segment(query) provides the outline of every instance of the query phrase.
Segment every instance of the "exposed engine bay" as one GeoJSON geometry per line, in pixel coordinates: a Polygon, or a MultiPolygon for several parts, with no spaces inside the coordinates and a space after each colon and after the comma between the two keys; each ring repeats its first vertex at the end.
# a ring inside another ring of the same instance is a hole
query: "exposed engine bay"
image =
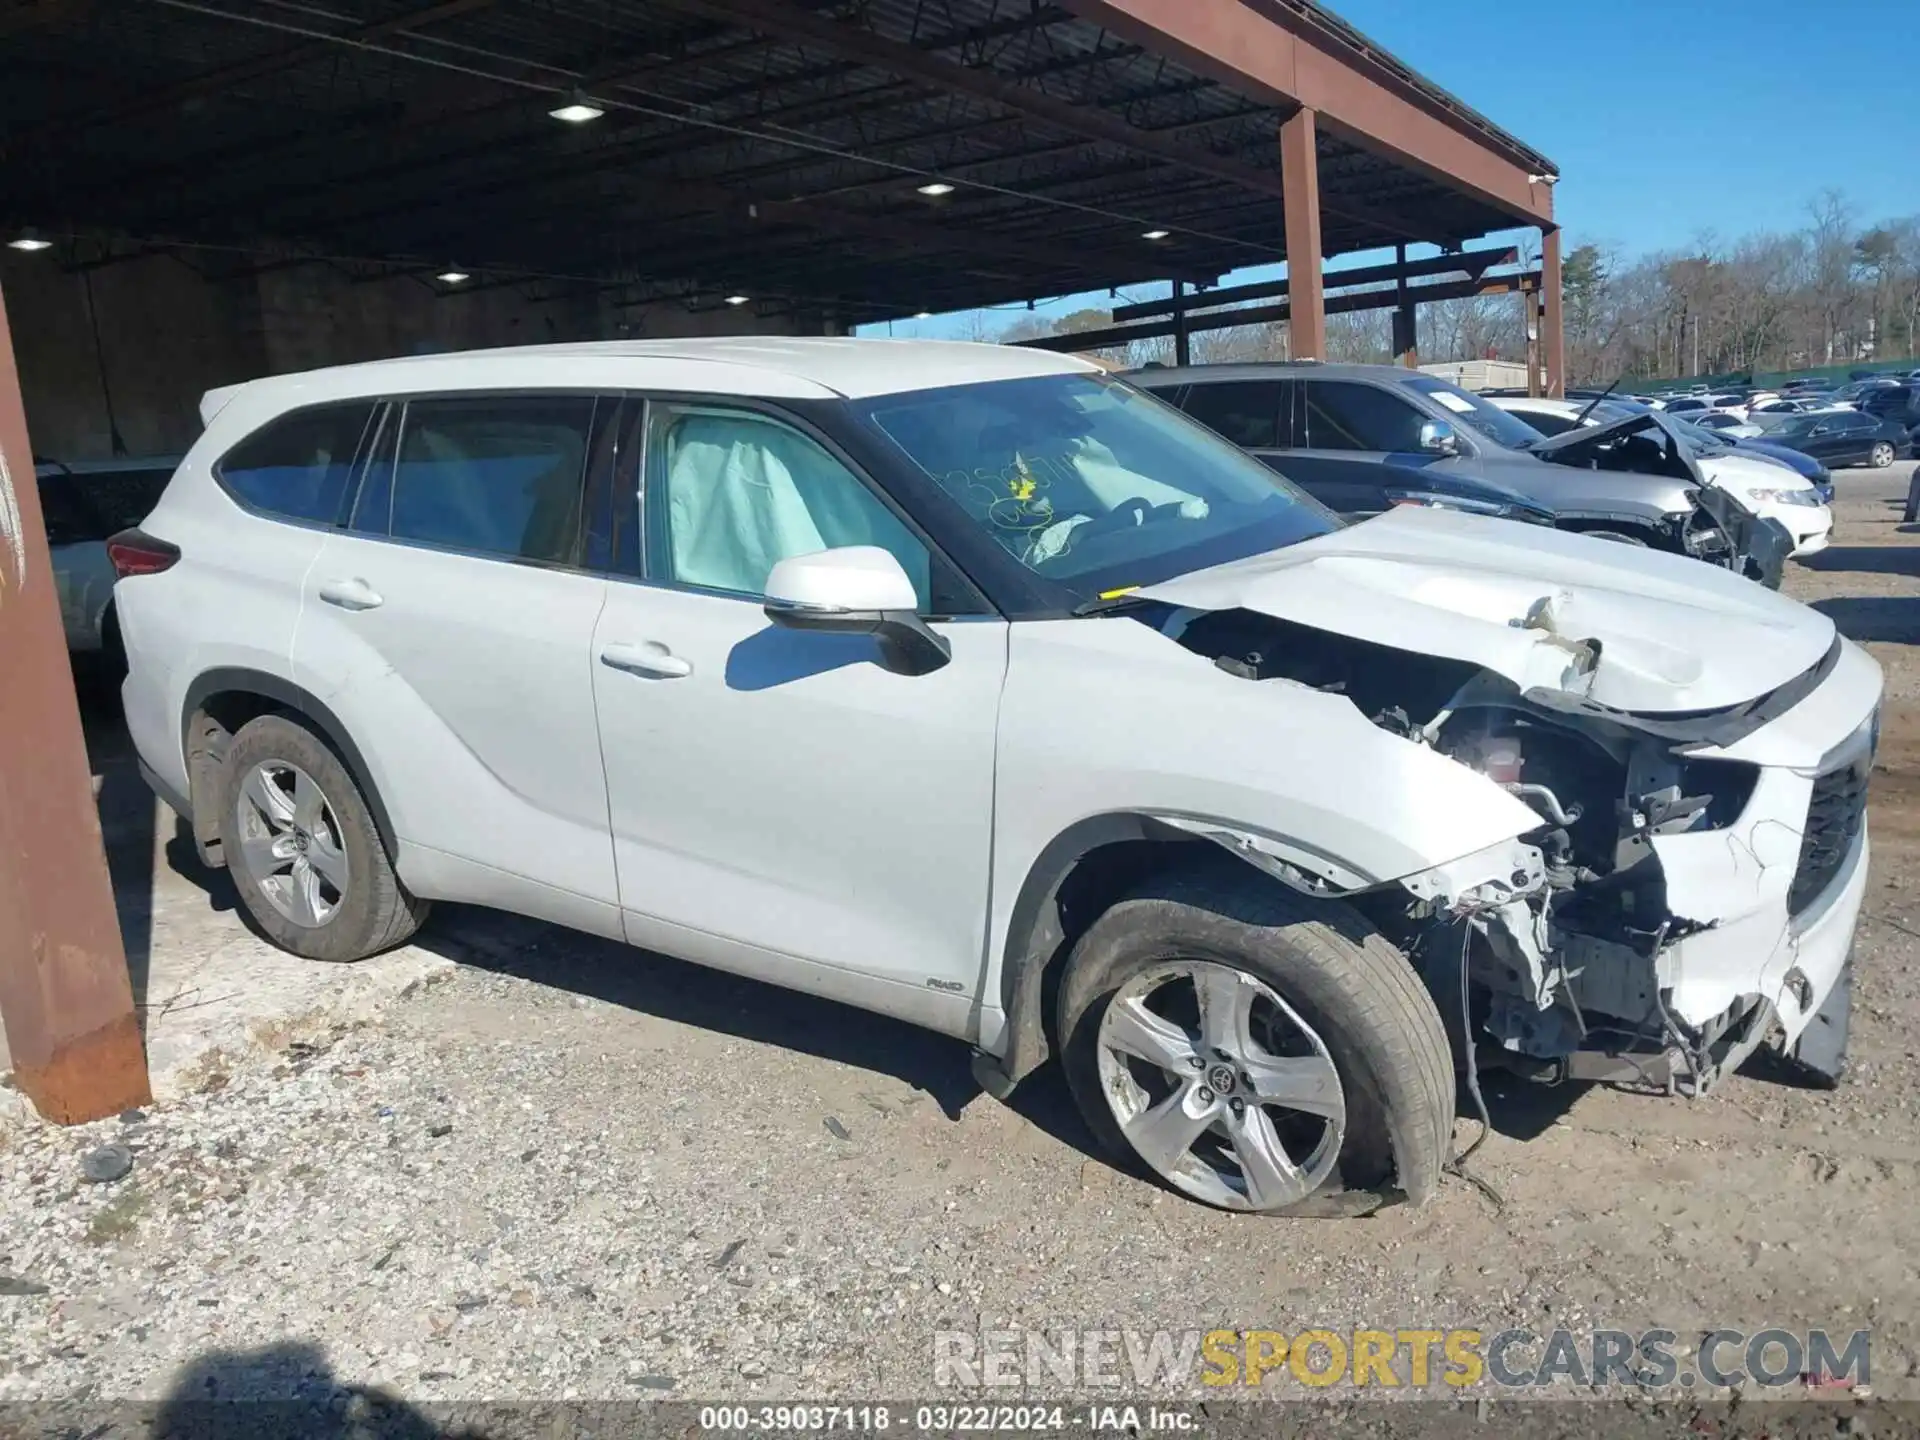
{"type": "MultiPolygon", "coordinates": [[[[1800,930],[1846,884],[1864,849],[1865,776],[1873,733],[1814,776],[1696,752],[1730,747],[1798,704],[1835,666],[1840,650],[1774,692],[1722,710],[1635,715],[1590,702],[1579,683],[1600,663],[1602,644],[1562,637],[1545,603],[1509,622],[1563,649],[1568,684],[1526,688],[1471,661],[1414,652],[1242,609],[1169,612],[1165,632],[1227,673],[1255,682],[1287,682],[1345,696],[1370,724],[1453,759],[1532,808],[1540,824],[1504,846],[1346,897],[1406,951],[1474,1060],[1544,1080],[1605,1079],[1700,1095],[1768,1041],[1830,1084],[1843,1062],[1844,1012],[1839,1019],[1839,1048],[1795,1045],[1829,994],[1846,995],[1833,978],[1844,958],[1797,964],[1800,930]]],[[[1341,893],[1324,880],[1271,862],[1263,868],[1315,894],[1341,893]]]]}

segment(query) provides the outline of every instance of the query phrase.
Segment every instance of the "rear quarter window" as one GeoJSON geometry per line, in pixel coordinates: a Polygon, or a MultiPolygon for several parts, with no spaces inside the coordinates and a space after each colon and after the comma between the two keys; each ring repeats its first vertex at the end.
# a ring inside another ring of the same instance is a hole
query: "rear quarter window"
{"type": "Polygon", "coordinates": [[[226,453],[214,466],[215,476],[231,494],[250,508],[281,517],[327,524],[337,523],[347,494],[355,460],[375,406],[371,400],[294,411],[268,423],[226,453]]]}

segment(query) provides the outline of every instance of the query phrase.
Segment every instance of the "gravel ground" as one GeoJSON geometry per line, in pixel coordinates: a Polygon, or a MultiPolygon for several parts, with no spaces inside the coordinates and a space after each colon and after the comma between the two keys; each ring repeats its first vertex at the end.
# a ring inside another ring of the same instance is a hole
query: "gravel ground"
{"type": "Polygon", "coordinates": [[[1500,1198],[1451,1182],[1431,1207],[1355,1221],[1248,1221],[1187,1204],[1098,1160],[1051,1070],[1003,1106],[976,1092],[963,1046],[878,1018],[506,916],[448,910],[421,936],[425,948],[460,962],[377,1019],[206,1066],[194,1094],[148,1114],[69,1131],[0,1120],[0,1400],[167,1396],[219,1372],[232,1387],[380,1386],[415,1402],[497,1399],[864,1399],[932,1394],[934,1332],[1034,1328],[1569,1327],[1668,1328],[1872,1328],[1874,1392],[1920,1399],[1920,1039],[1920,803],[1920,657],[1920,537],[1904,533],[1887,498],[1905,488],[1906,464],[1893,473],[1842,472],[1839,541],[1788,584],[1873,645],[1893,695],[1874,803],[1875,871],[1858,952],[1853,1077],[1832,1095],[1743,1075],[1697,1104],[1594,1088],[1492,1088],[1497,1130],[1473,1163],[1500,1198]],[[84,1178],[82,1159],[108,1143],[130,1152],[131,1173],[104,1184],[84,1178]]]}

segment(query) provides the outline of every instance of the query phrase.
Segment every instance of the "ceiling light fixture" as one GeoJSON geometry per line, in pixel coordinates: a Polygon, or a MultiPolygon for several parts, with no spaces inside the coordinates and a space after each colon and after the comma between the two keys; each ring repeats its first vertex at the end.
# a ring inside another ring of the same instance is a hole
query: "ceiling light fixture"
{"type": "Polygon", "coordinates": [[[450,269],[440,273],[435,277],[439,282],[449,285],[461,285],[471,278],[470,273],[454,269],[450,269]]]}
{"type": "Polygon", "coordinates": [[[944,196],[953,193],[956,187],[949,183],[942,181],[933,181],[916,187],[919,194],[931,197],[944,196]]]}
{"type": "Polygon", "coordinates": [[[915,313],[913,317],[917,320],[924,320],[932,318],[932,311],[923,310],[915,313]]]}
{"type": "Polygon", "coordinates": [[[602,117],[605,113],[604,107],[598,105],[576,91],[567,102],[548,112],[551,118],[570,124],[584,124],[602,117]]]}
{"type": "Polygon", "coordinates": [[[9,248],[25,252],[35,252],[47,250],[52,247],[52,241],[40,236],[37,232],[29,230],[7,243],[9,248]]]}
{"type": "Polygon", "coordinates": [[[750,303],[752,297],[741,294],[735,294],[725,297],[725,303],[730,306],[741,306],[750,303]]]}
{"type": "Polygon", "coordinates": [[[1171,231],[1161,228],[1155,228],[1142,233],[1142,238],[1151,241],[1158,241],[1169,237],[1171,231]]]}

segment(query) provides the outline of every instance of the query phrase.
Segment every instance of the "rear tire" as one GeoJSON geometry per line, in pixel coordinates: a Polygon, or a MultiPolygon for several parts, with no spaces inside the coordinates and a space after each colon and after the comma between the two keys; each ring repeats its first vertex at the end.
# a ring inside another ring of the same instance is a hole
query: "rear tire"
{"type": "Polygon", "coordinates": [[[1211,870],[1158,876],[1100,916],[1075,946],[1061,985],[1058,1016],[1066,1078],[1088,1123],[1114,1157],[1190,1197],[1225,1209],[1296,1215],[1366,1213],[1397,1191],[1416,1205],[1431,1199],[1451,1149],[1456,1079],[1447,1038],[1434,1002],[1404,957],[1350,907],[1302,896],[1257,877],[1211,870]],[[1209,1014],[1236,1015],[1224,1046],[1209,1014]]]}
{"type": "Polygon", "coordinates": [[[278,946],[305,958],[333,962],[358,961],[400,944],[419,927],[430,905],[410,895],[399,882],[368,807],[345,764],[318,735],[290,717],[271,713],[243,725],[228,747],[222,778],[219,819],[222,850],[241,900],[256,923],[278,946]]]}
{"type": "Polygon", "coordinates": [[[1880,442],[1875,445],[1870,453],[1869,462],[1872,468],[1881,469],[1889,467],[1894,462],[1895,454],[1893,446],[1886,442],[1880,442]]]}

